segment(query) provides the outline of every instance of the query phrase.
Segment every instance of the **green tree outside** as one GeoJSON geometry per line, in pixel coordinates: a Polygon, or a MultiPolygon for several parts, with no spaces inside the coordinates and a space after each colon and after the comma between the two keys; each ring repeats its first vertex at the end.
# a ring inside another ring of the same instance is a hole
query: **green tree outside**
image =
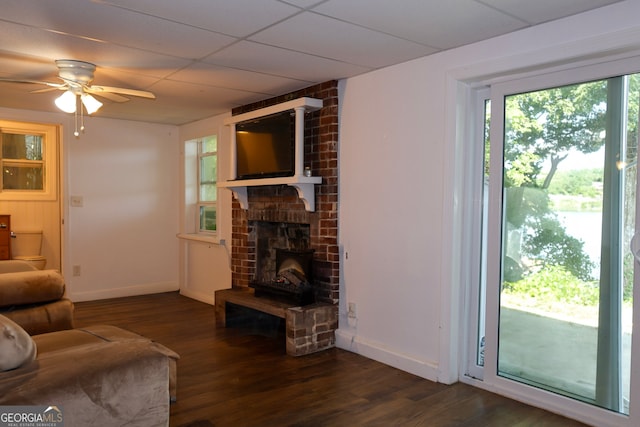
{"type": "MultiPolygon", "coordinates": [[[[593,294],[597,280],[592,275],[594,265],[584,250],[584,242],[567,234],[556,213],[558,203],[564,203],[565,210],[577,210],[602,211],[602,197],[603,168],[591,168],[563,171],[558,167],[572,152],[593,153],[601,149],[605,143],[607,86],[606,80],[508,96],[505,101],[506,122],[505,127],[504,164],[505,212],[507,224],[504,247],[518,246],[517,256],[509,256],[505,271],[504,292],[530,294],[525,289],[541,290],[540,283],[551,280],[559,299],[575,291],[593,294]],[[510,239],[521,239],[516,246],[510,239]]],[[[628,101],[628,116],[637,118],[629,121],[627,158],[636,159],[638,110],[638,75],[629,78],[629,93],[637,95],[628,101]]],[[[627,200],[635,200],[635,176],[625,190],[630,195],[627,200]]],[[[625,260],[625,275],[632,274],[633,260],[625,260]]],[[[635,174],[635,166],[622,165],[628,176],[635,174]]],[[[573,303],[587,304],[594,301],[588,299],[572,298],[573,303]]],[[[630,298],[631,292],[625,288],[625,297],[630,298]]]]}

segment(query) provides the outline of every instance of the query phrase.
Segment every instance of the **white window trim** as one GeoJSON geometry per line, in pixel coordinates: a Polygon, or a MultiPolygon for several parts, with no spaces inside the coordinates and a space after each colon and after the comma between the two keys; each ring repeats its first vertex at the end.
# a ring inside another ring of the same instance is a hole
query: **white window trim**
{"type": "MultiPolygon", "coordinates": [[[[219,209],[220,206],[219,199],[216,205],[218,209],[217,216],[217,232],[210,231],[202,232],[199,231],[199,178],[198,173],[199,163],[198,148],[199,142],[202,138],[197,137],[184,141],[184,168],[183,172],[184,184],[184,223],[183,232],[178,233],[177,237],[183,240],[195,241],[216,244],[220,244],[221,229],[221,221],[219,209]]],[[[218,182],[220,178],[220,168],[218,168],[218,182]]]]}
{"type": "Polygon", "coordinates": [[[57,125],[24,122],[8,121],[0,120],[0,130],[4,133],[27,134],[34,134],[43,135],[43,140],[44,184],[44,188],[42,191],[32,190],[10,190],[0,191],[0,201],[52,201],[57,200],[58,190],[58,141],[59,129],[57,125]]]}

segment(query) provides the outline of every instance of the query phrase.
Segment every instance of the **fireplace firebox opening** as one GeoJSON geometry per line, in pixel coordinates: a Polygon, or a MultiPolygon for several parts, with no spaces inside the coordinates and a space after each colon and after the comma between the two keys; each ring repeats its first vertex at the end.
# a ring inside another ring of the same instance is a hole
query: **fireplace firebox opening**
{"type": "Polygon", "coordinates": [[[299,250],[292,250],[279,248],[275,248],[276,257],[275,274],[272,279],[265,281],[255,281],[250,284],[250,287],[255,288],[255,297],[266,297],[278,299],[287,302],[295,303],[300,306],[309,305],[316,301],[313,283],[313,249],[299,250]]]}

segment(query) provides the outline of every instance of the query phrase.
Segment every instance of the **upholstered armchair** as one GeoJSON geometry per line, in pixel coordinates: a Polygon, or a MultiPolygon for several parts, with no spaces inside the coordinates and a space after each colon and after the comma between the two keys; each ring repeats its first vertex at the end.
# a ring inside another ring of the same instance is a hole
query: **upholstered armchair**
{"type": "Polygon", "coordinates": [[[57,270],[38,270],[25,262],[13,260],[9,261],[0,261],[0,313],[18,324],[31,335],[69,329],[73,328],[73,317],[74,307],[72,301],[65,297],[65,282],[63,277],[57,270]]]}

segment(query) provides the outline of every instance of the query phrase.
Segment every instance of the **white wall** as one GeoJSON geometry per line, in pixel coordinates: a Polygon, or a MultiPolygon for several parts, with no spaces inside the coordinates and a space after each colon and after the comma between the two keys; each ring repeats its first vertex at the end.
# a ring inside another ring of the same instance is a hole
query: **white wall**
{"type": "Polygon", "coordinates": [[[180,127],[180,189],[180,203],[181,207],[180,216],[180,290],[181,294],[214,305],[214,294],[215,290],[230,288],[232,284],[230,264],[232,221],[231,213],[232,193],[227,189],[220,189],[218,193],[218,221],[219,229],[216,237],[210,239],[194,236],[196,232],[196,212],[184,209],[185,191],[185,164],[184,141],[191,140],[214,134],[218,136],[218,161],[219,180],[228,180],[230,166],[229,159],[230,131],[228,126],[223,125],[223,119],[231,115],[229,113],[188,124],[180,127]]]}
{"type": "Polygon", "coordinates": [[[178,128],[174,126],[96,118],[85,118],[86,131],[77,139],[73,137],[71,123],[65,127],[66,177],[66,249],[64,255],[65,275],[70,296],[75,301],[90,300],[176,290],[178,289],[178,242],[177,238],[179,189],[178,162],[179,157],[178,128]],[[70,207],[68,202],[70,195],[83,197],[83,207],[70,207]],[[80,266],[81,275],[74,278],[72,266],[80,266]]]}
{"type": "Polygon", "coordinates": [[[627,55],[640,47],[640,3],[634,0],[399,65],[346,80],[341,84],[340,141],[340,243],[342,247],[342,271],[340,321],[337,340],[339,346],[427,378],[448,383],[458,380],[458,367],[461,308],[459,272],[468,267],[458,256],[455,222],[466,201],[460,199],[460,183],[456,180],[463,174],[458,161],[467,142],[459,131],[467,87],[463,82],[504,79],[511,75],[613,55],[627,55]],[[347,303],[356,303],[356,320],[346,317],[347,303]]]}
{"type": "Polygon", "coordinates": [[[342,87],[340,123],[340,242],[343,247],[341,304],[355,303],[357,320],[340,317],[339,345],[428,378],[434,378],[438,363],[439,297],[442,281],[441,275],[442,251],[441,245],[443,159],[445,155],[439,130],[431,131],[427,122],[429,117],[441,115],[442,105],[437,100],[445,97],[441,85],[432,85],[442,77],[414,65],[405,65],[348,80],[342,87]]]}

